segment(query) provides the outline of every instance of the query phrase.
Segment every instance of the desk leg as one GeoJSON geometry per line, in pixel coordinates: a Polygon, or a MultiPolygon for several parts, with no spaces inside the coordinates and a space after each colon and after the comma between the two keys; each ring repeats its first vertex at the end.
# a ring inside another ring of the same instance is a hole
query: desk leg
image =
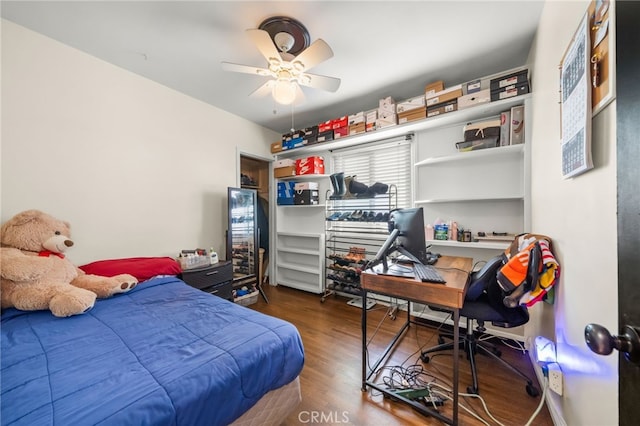
{"type": "Polygon", "coordinates": [[[361,390],[366,393],[367,389],[367,326],[367,291],[363,289],[362,292],[361,324],[362,330],[361,329],[362,338],[362,385],[361,390]]]}
{"type": "Polygon", "coordinates": [[[453,347],[453,418],[453,424],[456,425],[458,424],[458,393],[459,371],[459,344],[456,343],[459,342],[459,321],[460,317],[459,313],[459,309],[454,309],[453,312],[454,332],[453,339],[454,344],[453,347]]]}

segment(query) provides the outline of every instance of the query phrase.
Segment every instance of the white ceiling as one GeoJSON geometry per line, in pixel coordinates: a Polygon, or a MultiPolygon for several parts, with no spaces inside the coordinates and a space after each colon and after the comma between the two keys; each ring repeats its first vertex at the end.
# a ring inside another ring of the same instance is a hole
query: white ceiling
{"type": "Polygon", "coordinates": [[[343,80],[336,94],[304,87],[305,102],[294,109],[294,128],[301,128],[343,115],[376,108],[379,99],[388,96],[399,100],[419,95],[430,81],[443,80],[448,86],[523,65],[526,61],[544,1],[477,1],[296,1],[282,2],[260,1],[68,1],[1,1],[2,17],[90,54],[280,133],[288,131],[292,126],[292,107],[277,106],[270,97],[254,99],[247,96],[265,82],[265,77],[222,71],[221,61],[264,67],[267,63],[243,31],[258,26],[267,16],[284,15],[297,19],[307,27],[312,42],[319,38],[324,39],[334,51],[334,57],[311,69],[312,73],[337,77],[343,80]]]}

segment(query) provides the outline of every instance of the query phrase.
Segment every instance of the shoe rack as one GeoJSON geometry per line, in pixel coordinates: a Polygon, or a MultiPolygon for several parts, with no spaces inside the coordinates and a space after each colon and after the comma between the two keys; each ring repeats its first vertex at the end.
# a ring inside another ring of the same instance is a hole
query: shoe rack
{"type": "Polygon", "coordinates": [[[397,206],[397,189],[394,185],[390,185],[384,194],[367,192],[359,195],[336,196],[334,192],[327,190],[325,210],[325,241],[326,257],[325,261],[326,279],[324,290],[321,297],[321,302],[325,301],[328,296],[338,294],[361,296],[360,277],[363,268],[369,260],[373,258],[389,234],[387,222],[389,217],[389,212],[397,206]]]}

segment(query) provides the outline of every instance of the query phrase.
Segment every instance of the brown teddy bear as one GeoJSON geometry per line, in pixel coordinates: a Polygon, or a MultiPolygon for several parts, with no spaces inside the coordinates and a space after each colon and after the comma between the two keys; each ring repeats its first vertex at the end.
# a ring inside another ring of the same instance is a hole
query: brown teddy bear
{"type": "Polygon", "coordinates": [[[55,316],[64,317],[84,313],[94,306],[96,298],[106,298],[118,293],[126,292],[134,288],[138,282],[136,278],[128,274],[106,277],[86,274],[66,259],[63,253],[74,244],[70,237],[70,224],[37,210],[29,210],[18,214],[3,224],[0,230],[0,242],[1,308],[14,307],[21,310],[42,310],[49,309],[55,316]]]}

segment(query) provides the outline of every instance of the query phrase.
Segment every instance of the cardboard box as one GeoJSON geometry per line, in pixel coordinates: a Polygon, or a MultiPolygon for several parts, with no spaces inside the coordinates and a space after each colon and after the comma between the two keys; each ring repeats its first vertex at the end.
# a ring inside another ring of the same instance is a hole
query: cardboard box
{"type": "Polygon", "coordinates": [[[408,99],[398,103],[396,106],[396,110],[398,114],[416,109],[421,108],[426,106],[426,99],[424,95],[421,95],[416,97],[408,99]]]}
{"type": "Polygon", "coordinates": [[[295,166],[295,160],[293,159],[282,159],[274,162],[274,169],[277,168],[281,168],[286,167],[295,166]]]}
{"type": "Polygon", "coordinates": [[[296,160],[296,164],[295,169],[296,175],[320,174],[324,174],[325,169],[323,157],[315,156],[311,156],[306,158],[296,160]]]}
{"type": "Polygon", "coordinates": [[[478,79],[466,83],[465,86],[465,90],[467,94],[470,94],[478,92],[481,90],[481,81],[482,80],[478,79]]]}
{"type": "Polygon", "coordinates": [[[363,122],[360,123],[349,125],[349,135],[353,135],[363,133],[366,131],[366,124],[363,122]]]}
{"type": "Polygon", "coordinates": [[[304,146],[304,142],[302,137],[298,137],[296,138],[292,138],[288,140],[283,142],[283,150],[287,150],[297,148],[304,146]]]}
{"type": "Polygon", "coordinates": [[[426,105],[430,106],[438,104],[443,103],[450,100],[456,99],[462,95],[462,85],[457,85],[447,89],[437,92],[432,95],[426,97],[426,105]]]}
{"type": "Polygon", "coordinates": [[[435,94],[436,93],[444,90],[444,82],[442,81],[438,81],[427,84],[425,88],[425,97],[429,97],[435,94]]]}
{"type": "Polygon", "coordinates": [[[376,119],[377,121],[378,114],[378,110],[376,109],[372,110],[371,110],[365,113],[365,123],[375,123],[376,119]]]}
{"type": "Polygon", "coordinates": [[[271,144],[271,153],[275,153],[280,152],[283,150],[282,147],[282,143],[283,142],[279,141],[271,144]]]}
{"type": "Polygon", "coordinates": [[[294,205],[315,205],[319,204],[319,191],[315,190],[298,190],[300,191],[295,191],[294,196],[294,205]]]}
{"type": "Polygon", "coordinates": [[[277,182],[277,205],[293,205],[294,201],[295,188],[296,182],[290,181],[285,182],[277,182]]]}
{"type": "Polygon", "coordinates": [[[333,130],[334,134],[334,140],[339,138],[344,137],[349,135],[349,128],[348,126],[344,126],[346,127],[337,128],[333,130]]]}
{"type": "Polygon", "coordinates": [[[369,122],[365,124],[365,130],[366,132],[375,131],[376,129],[376,123],[374,122],[369,123],[369,122]]]}
{"type": "Polygon", "coordinates": [[[401,124],[413,121],[424,119],[426,118],[426,107],[421,107],[416,109],[410,110],[406,112],[400,113],[398,115],[398,124],[401,124]]]}
{"type": "Polygon", "coordinates": [[[525,143],[525,126],[524,109],[524,105],[520,105],[511,108],[511,114],[510,137],[510,144],[513,145],[525,143]]]}
{"type": "Polygon", "coordinates": [[[491,91],[491,101],[496,101],[505,99],[529,93],[529,86],[528,82],[508,86],[502,89],[499,89],[495,91],[491,91]]]}
{"type": "Polygon", "coordinates": [[[348,125],[348,116],[345,116],[331,120],[332,124],[331,128],[334,130],[347,127],[348,125]]]}
{"type": "Polygon", "coordinates": [[[427,106],[427,117],[432,117],[447,113],[452,112],[457,110],[457,99],[454,99],[447,102],[430,106],[427,106]]]}
{"type": "Polygon", "coordinates": [[[328,120],[324,122],[319,124],[318,125],[318,134],[325,132],[329,130],[332,130],[332,120],[328,120]]]}
{"type": "Polygon", "coordinates": [[[319,190],[319,183],[317,182],[296,182],[294,186],[294,191],[311,190],[319,190]]]}
{"type": "Polygon", "coordinates": [[[395,113],[396,111],[396,103],[394,99],[389,96],[387,97],[379,100],[379,103],[378,110],[385,111],[391,113],[395,113]]]}
{"type": "Polygon", "coordinates": [[[286,166],[288,167],[274,168],[274,178],[282,178],[294,176],[296,175],[296,167],[294,166],[286,166]]]}
{"type": "Polygon", "coordinates": [[[500,114],[500,146],[506,146],[510,145],[510,141],[511,111],[505,111],[500,114]]]}
{"type": "Polygon", "coordinates": [[[286,181],[284,182],[278,182],[277,185],[277,197],[282,198],[286,198],[288,197],[293,198],[293,195],[295,191],[295,188],[296,182],[292,181],[286,181]]]}
{"type": "Polygon", "coordinates": [[[490,89],[492,92],[498,90],[504,89],[510,86],[516,86],[523,85],[523,83],[528,83],[528,69],[523,69],[525,70],[518,71],[495,78],[490,80],[490,89]]]}
{"type": "Polygon", "coordinates": [[[348,124],[349,126],[361,123],[363,124],[365,123],[365,119],[366,117],[364,111],[362,111],[355,114],[351,115],[348,116],[348,124]]]}
{"type": "Polygon", "coordinates": [[[491,94],[489,89],[485,89],[480,91],[466,95],[460,96],[458,99],[458,110],[460,110],[471,107],[481,104],[485,103],[489,103],[491,100],[491,94]]]}
{"type": "Polygon", "coordinates": [[[329,129],[330,130],[323,131],[318,133],[317,140],[318,143],[332,141],[334,138],[334,134],[333,130],[329,129]]]}

